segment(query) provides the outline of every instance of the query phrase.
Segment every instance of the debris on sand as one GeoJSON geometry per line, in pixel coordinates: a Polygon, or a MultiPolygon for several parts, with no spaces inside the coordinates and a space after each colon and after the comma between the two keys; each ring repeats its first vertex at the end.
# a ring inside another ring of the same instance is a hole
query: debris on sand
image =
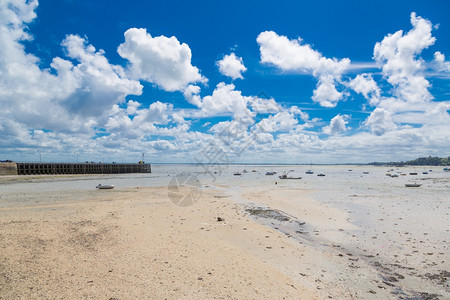
{"type": "Polygon", "coordinates": [[[250,208],[245,210],[250,214],[250,215],[262,218],[267,218],[274,219],[280,221],[290,221],[291,219],[290,217],[280,211],[267,208],[263,208],[259,207],[257,208],[250,208]]]}

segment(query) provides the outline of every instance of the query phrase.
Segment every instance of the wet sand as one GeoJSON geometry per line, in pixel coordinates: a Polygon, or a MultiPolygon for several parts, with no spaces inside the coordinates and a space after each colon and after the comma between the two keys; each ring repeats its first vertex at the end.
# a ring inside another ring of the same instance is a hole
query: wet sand
{"type": "MultiPolygon", "coordinates": [[[[332,167],[324,178],[302,176],[303,180],[286,182],[264,176],[262,171],[237,178],[230,176],[216,183],[202,177],[201,196],[193,206],[183,207],[175,205],[168,196],[168,185],[157,187],[119,187],[109,191],[85,190],[14,190],[15,179],[0,181],[0,299],[41,298],[129,299],[134,298],[173,299],[372,299],[448,299],[449,293],[449,177],[445,175],[430,177],[420,189],[413,192],[404,188],[404,181],[386,181],[382,170],[363,175],[334,176],[332,167]]],[[[19,183],[30,179],[18,178],[19,183]]]]}

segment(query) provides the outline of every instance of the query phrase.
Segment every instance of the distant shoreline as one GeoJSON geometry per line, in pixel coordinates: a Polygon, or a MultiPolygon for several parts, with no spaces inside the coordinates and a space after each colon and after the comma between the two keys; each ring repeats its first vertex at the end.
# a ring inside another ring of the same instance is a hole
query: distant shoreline
{"type": "Polygon", "coordinates": [[[434,157],[428,156],[430,157],[421,157],[414,160],[407,161],[393,162],[372,162],[368,164],[371,165],[376,165],[397,166],[401,167],[402,166],[449,166],[450,164],[450,156],[446,157],[434,157]]]}

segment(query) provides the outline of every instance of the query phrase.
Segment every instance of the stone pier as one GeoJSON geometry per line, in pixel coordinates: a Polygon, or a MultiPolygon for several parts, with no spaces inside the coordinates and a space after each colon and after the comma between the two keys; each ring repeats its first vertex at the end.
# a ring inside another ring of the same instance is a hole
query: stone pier
{"type": "Polygon", "coordinates": [[[130,164],[124,163],[26,163],[4,162],[0,162],[0,175],[36,175],[71,174],[109,174],[132,173],[151,173],[151,165],[143,163],[130,164]]]}
{"type": "Polygon", "coordinates": [[[0,176],[3,175],[18,175],[17,164],[14,162],[0,162],[0,176]]]}

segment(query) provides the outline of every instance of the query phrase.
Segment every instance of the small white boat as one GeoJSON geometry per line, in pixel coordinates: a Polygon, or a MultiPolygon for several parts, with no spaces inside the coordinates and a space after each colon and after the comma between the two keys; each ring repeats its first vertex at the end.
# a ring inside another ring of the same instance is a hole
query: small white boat
{"type": "Polygon", "coordinates": [[[95,187],[98,189],[112,189],[116,186],[114,185],[104,185],[100,184],[95,187]]]}
{"type": "Polygon", "coordinates": [[[404,185],[407,187],[420,187],[421,185],[422,184],[412,183],[408,183],[404,185]]]}
{"type": "Polygon", "coordinates": [[[311,162],[310,169],[309,169],[304,173],[309,174],[314,174],[313,167],[312,169],[312,164],[311,162]]]}

